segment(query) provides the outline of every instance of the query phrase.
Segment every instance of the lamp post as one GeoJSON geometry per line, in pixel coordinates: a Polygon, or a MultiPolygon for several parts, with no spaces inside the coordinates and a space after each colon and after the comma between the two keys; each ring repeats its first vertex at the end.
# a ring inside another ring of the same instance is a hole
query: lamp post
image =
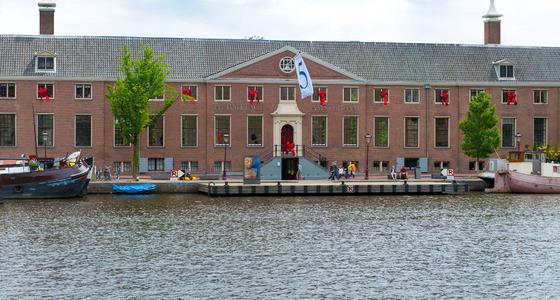
{"type": "Polygon", "coordinates": [[[370,133],[368,133],[365,135],[366,147],[366,161],[365,176],[365,180],[368,180],[369,178],[369,146],[371,142],[371,139],[372,137],[370,133]]]}
{"type": "Polygon", "coordinates": [[[517,150],[519,153],[520,149],[520,141],[522,136],[518,131],[515,135],[516,140],[517,150]]]}
{"type": "Polygon", "coordinates": [[[227,153],[227,149],[229,145],[229,134],[225,133],[227,134],[223,134],[224,150],[223,170],[222,179],[224,180],[226,180],[226,165],[227,153]]]}
{"type": "Polygon", "coordinates": [[[42,133],[42,137],[44,148],[44,165],[46,169],[46,155],[47,147],[48,133],[47,131],[43,131],[42,133]]]}

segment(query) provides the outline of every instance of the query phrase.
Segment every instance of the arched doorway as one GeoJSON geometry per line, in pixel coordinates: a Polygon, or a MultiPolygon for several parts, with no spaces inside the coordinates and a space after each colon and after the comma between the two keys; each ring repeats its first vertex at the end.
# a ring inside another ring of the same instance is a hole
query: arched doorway
{"type": "Polygon", "coordinates": [[[286,145],[288,142],[293,143],[294,141],[294,130],[292,126],[287,124],[281,128],[281,145],[286,145]]]}

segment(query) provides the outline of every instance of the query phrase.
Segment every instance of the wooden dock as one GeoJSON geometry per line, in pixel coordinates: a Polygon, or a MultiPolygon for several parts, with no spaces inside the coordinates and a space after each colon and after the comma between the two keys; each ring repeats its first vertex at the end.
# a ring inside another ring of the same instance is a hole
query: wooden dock
{"type": "Polygon", "coordinates": [[[468,182],[450,181],[360,181],[327,181],[323,180],[319,181],[305,180],[307,181],[277,181],[263,182],[259,184],[244,184],[241,182],[227,182],[221,181],[201,183],[198,184],[198,191],[209,196],[220,196],[283,195],[353,195],[364,194],[379,195],[402,194],[453,194],[469,192],[469,186],[468,182]]]}

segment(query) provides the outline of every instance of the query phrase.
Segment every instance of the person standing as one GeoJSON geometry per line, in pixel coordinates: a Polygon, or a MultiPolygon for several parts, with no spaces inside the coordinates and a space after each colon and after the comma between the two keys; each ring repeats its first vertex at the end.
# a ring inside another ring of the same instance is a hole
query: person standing
{"type": "Polygon", "coordinates": [[[348,167],[349,178],[350,177],[353,179],[355,179],[355,173],[356,167],[354,163],[355,162],[350,162],[349,166],[348,167]]]}
{"type": "Polygon", "coordinates": [[[301,162],[298,162],[298,171],[297,176],[298,180],[303,180],[304,178],[303,173],[302,166],[301,162]]]}
{"type": "Polygon", "coordinates": [[[330,171],[330,175],[328,179],[331,180],[335,180],[337,176],[338,172],[338,169],[336,161],[334,161],[331,165],[330,171]]]}

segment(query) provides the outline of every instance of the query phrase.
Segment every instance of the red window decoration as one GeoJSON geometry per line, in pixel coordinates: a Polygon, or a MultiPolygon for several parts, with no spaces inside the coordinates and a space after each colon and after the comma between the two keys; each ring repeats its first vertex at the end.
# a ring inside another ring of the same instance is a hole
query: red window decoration
{"type": "Polygon", "coordinates": [[[287,141],[284,146],[284,151],[286,156],[291,152],[293,157],[295,157],[295,146],[293,142],[287,141]]]}
{"type": "Polygon", "coordinates": [[[516,96],[517,96],[515,91],[509,91],[506,93],[507,105],[514,104],[512,105],[517,105],[517,103],[516,96]]]}
{"type": "Polygon", "coordinates": [[[387,105],[388,101],[388,91],[386,89],[382,89],[379,95],[379,96],[383,98],[383,104],[386,105],[387,105]]]}
{"type": "Polygon", "coordinates": [[[254,100],[257,100],[257,102],[259,101],[258,97],[258,93],[257,89],[252,89],[248,91],[249,100],[251,105],[253,104],[254,100]]]}
{"type": "Polygon", "coordinates": [[[48,93],[48,91],[46,87],[38,87],[38,95],[41,100],[43,100],[44,97],[47,104],[50,99],[48,93]]]}
{"type": "Polygon", "coordinates": [[[194,102],[195,100],[195,99],[192,95],[192,91],[189,89],[185,87],[183,87],[182,90],[182,94],[184,99],[191,100],[189,101],[194,102]]]}
{"type": "Polygon", "coordinates": [[[449,96],[448,92],[444,91],[440,93],[440,98],[442,105],[447,106],[449,105],[449,99],[448,101],[449,96]]]}
{"type": "Polygon", "coordinates": [[[321,91],[321,89],[317,94],[319,98],[320,102],[321,107],[322,106],[325,106],[325,101],[327,93],[325,91],[321,91]]]}

